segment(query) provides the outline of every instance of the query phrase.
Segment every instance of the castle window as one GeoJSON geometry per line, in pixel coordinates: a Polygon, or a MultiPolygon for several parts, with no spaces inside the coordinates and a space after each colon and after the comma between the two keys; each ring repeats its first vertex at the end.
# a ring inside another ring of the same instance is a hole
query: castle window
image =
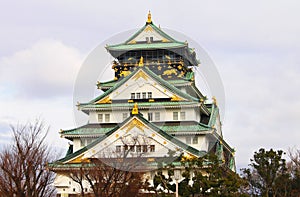
{"type": "Polygon", "coordinates": [[[134,145],[130,145],[130,152],[134,152],[135,150],[135,146],[134,145]]]}
{"type": "Polygon", "coordinates": [[[151,121],[153,120],[153,113],[148,113],[148,120],[151,121]]]}
{"type": "Polygon", "coordinates": [[[141,97],[140,93],[136,93],[136,99],[140,99],[141,97]]]}
{"type": "Polygon", "coordinates": [[[128,145],[124,145],[124,151],[127,151],[128,149],[128,145]]]}
{"type": "Polygon", "coordinates": [[[148,98],[151,99],[152,97],[152,92],[148,92],[148,98]]]}
{"type": "Polygon", "coordinates": [[[155,145],[150,145],[150,152],[155,152],[155,145]]]}
{"type": "Polygon", "coordinates": [[[198,136],[194,136],[192,142],[193,140],[193,144],[198,144],[198,136]]]}
{"type": "Polygon", "coordinates": [[[181,120],[185,120],[186,119],[186,115],[185,112],[180,112],[180,118],[181,120]]]}
{"type": "Polygon", "coordinates": [[[188,136],[186,138],[186,144],[191,144],[191,138],[192,137],[188,136]]]}
{"type": "Polygon", "coordinates": [[[105,122],[110,122],[110,114],[105,114],[105,122]]]}
{"type": "Polygon", "coordinates": [[[173,112],[173,120],[178,120],[178,112],[173,112]]]}
{"type": "Polygon", "coordinates": [[[103,114],[98,114],[98,122],[101,122],[99,123],[103,122],[103,114]]]}
{"type": "Polygon", "coordinates": [[[116,152],[121,152],[121,146],[116,146],[116,152]]]}
{"type": "Polygon", "coordinates": [[[142,148],[142,152],[147,152],[148,150],[148,149],[147,145],[143,145],[142,148]]]}
{"type": "Polygon", "coordinates": [[[141,145],[137,145],[136,148],[136,152],[141,152],[141,145]]]}
{"type": "Polygon", "coordinates": [[[142,98],[145,99],[146,99],[146,92],[143,92],[142,94],[142,98]]]}
{"type": "Polygon", "coordinates": [[[135,93],[131,93],[131,99],[135,99],[135,93]]]}
{"type": "Polygon", "coordinates": [[[150,37],[150,42],[153,42],[153,37],[150,37]]]}
{"type": "Polygon", "coordinates": [[[159,121],[160,119],[160,112],[155,112],[154,117],[155,115],[155,121],[159,121]]]}

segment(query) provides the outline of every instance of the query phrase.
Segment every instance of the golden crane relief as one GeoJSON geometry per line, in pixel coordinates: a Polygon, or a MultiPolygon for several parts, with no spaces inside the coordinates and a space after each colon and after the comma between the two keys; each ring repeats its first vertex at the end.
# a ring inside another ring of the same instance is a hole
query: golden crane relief
{"type": "Polygon", "coordinates": [[[104,98],[97,102],[95,103],[98,104],[107,104],[112,103],[112,101],[110,97],[108,96],[104,98]]]}
{"type": "Polygon", "coordinates": [[[131,75],[131,71],[126,71],[124,70],[120,72],[119,76],[121,77],[121,76],[125,77],[129,75],[130,73],[131,75]]]}
{"type": "Polygon", "coordinates": [[[177,70],[175,69],[171,69],[169,70],[165,70],[162,75],[170,75],[174,74],[177,75],[177,70]]]}
{"type": "Polygon", "coordinates": [[[174,95],[171,97],[171,101],[182,101],[184,99],[182,99],[176,95],[174,95]]]}

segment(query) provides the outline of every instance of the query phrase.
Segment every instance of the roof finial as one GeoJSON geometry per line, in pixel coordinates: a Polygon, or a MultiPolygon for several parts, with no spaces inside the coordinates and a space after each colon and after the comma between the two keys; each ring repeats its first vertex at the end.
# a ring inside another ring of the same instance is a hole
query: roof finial
{"type": "Polygon", "coordinates": [[[144,66],[143,59],[142,55],[139,62],[139,66],[141,67],[144,66]]]}
{"type": "Polygon", "coordinates": [[[153,23],[152,22],[150,9],[148,13],[148,18],[146,23],[149,24],[153,23]]]}
{"type": "Polygon", "coordinates": [[[217,100],[215,96],[212,97],[213,103],[213,104],[217,105],[217,100]]]}
{"type": "Polygon", "coordinates": [[[139,113],[138,111],[138,107],[137,103],[135,103],[133,108],[132,111],[132,115],[135,115],[139,113]]]}

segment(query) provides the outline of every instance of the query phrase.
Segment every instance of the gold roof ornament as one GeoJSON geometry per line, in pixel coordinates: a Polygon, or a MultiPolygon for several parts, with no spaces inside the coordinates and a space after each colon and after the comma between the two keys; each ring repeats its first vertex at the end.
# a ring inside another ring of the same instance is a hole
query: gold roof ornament
{"type": "Polygon", "coordinates": [[[153,23],[152,22],[151,14],[150,9],[148,13],[148,18],[146,23],[149,24],[153,23]]]}
{"type": "Polygon", "coordinates": [[[132,111],[132,115],[134,115],[138,114],[138,107],[137,103],[135,103],[133,108],[132,111]]]}
{"type": "Polygon", "coordinates": [[[217,100],[215,96],[212,97],[213,103],[213,104],[217,105],[217,100]]]}
{"type": "Polygon", "coordinates": [[[139,66],[144,66],[143,59],[142,55],[139,62],[139,66]]]}

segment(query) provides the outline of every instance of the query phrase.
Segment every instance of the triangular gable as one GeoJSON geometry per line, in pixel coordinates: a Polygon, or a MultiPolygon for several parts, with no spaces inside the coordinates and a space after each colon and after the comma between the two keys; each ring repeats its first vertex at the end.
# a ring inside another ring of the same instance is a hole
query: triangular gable
{"type": "Polygon", "coordinates": [[[152,23],[148,24],[147,24],[126,41],[125,42],[124,44],[136,44],[140,42],[145,42],[145,41],[150,43],[151,42],[179,42],[177,41],[168,35],[159,28],[157,27],[152,23]],[[150,39],[151,37],[151,41],[150,39]]]}
{"type": "Polygon", "coordinates": [[[152,93],[152,99],[163,98],[171,98],[171,101],[198,101],[198,99],[191,96],[187,94],[182,92],[174,86],[162,79],[156,75],[146,67],[140,67],[129,75],[123,79],[114,86],[104,93],[90,102],[90,104],[95,104],[110,103],[114,100],[131,100],[131,93],[140,93],[140,97],[142,98],[142,93],[146,91],[152,93]]]}
{"type": "MultiPolygon", "coordinates": [[[[112,155],[116,149],[116,146],[120,146],[124,145],[124,142],[130,145],[133,144],[129,141],[132,139],[139,139],[147,145],[155,145],[156,151],[151,154],[151,152],[147,153],[144,157],[155,157],[159,156],[162,157],[166,156],[169,150],[175,151],[179,154],[181,153],[185,153],[188,155],[197,156],[195,157],[203,156],[204,153],[192,147],[187,145],[176,138],[168,134],[161,130],[153,124],[149,122],[140,115],[139,114],[128,118],[121,124],[114,129],[110,131],[87,146],[70,155],[58,161],[65,163],[77,163],[81,162],[86,161],[90,158],[104,157],[108,154],[112,155]]],[[[143,144],[139,142],[141,146],[143,144]]]]}

